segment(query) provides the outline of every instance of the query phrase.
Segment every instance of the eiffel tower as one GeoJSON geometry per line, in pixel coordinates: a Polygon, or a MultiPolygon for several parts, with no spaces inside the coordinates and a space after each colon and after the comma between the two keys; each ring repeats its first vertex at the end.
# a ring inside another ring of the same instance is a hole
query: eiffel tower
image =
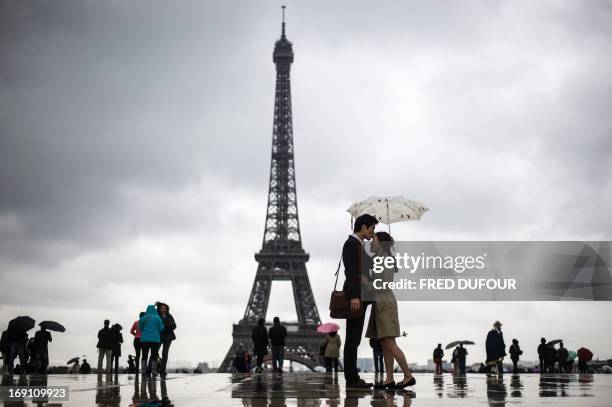
{"type": "Polygon", "coordinates": [[[286,37],[285,30],[284,5],[281,38],[274,44],[273,61],[276,66],[276,83],[273,130],[270,177],[266,220],[262,248],[255,256],[258,266],[248,303],[243,317],[238,324],[233,325],[233,343],[218,370],[225,373],[231,367],[235,352],[239,344],[243,344],[246,350],[252,350],[251,332],[260,318],[265,319],[267,311],[272,282],[282,280],[292,282],[294,300],[299,322],[286,324],[288,335],[286,342],[285,359],[298,362],[312,369],[319,364],[319,348],[322,342],[322,336],[316,332],[316,327],[321,323],[305,265],[309,257],[302,247],[298,216],[294,161],[293,133],[290,82],[290,68],[294,56],[291,42],[286,37]]]}

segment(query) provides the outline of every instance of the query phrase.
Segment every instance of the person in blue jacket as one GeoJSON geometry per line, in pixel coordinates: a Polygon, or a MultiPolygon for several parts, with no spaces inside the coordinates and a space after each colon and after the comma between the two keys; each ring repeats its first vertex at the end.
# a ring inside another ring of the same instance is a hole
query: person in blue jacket
{"type": "Polygon", "coordinates": [[[160,344],[161,340],[160,335],[164,328],[164,324],[157,311],[155,305],[148,305],[145,315],[139,319],[138,327],[141,332],[141,337],[140,341],[142,354],[142,365],[143,373],[145,373],[145,366],[147,366],[146,371],[147,376],[151,374],[156,375],[160,344]],[[149,355],[150,350],[150,364],[147,363],[147,359],[149,355]]]}

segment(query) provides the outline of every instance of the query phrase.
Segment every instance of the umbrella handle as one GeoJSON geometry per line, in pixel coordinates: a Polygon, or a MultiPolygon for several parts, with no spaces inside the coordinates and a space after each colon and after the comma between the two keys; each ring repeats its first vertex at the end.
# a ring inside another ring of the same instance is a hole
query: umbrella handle
{"type": "Polygon", "coordinates": [[[388,228],[388,232],[390,236],[391,234],[391,226],[389,210],[389,205],[388,200],[386,204],[387,208],[387,212],[388,228]]]}

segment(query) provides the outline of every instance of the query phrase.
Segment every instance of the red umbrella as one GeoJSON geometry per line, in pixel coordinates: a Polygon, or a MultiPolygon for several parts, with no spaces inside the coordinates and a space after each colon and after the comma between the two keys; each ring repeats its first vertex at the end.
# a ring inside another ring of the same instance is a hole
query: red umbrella
{"type": "Polygon", "coordinates": [[[327,333],[336,332],[340,329],[339,325],[335,323],[326,323],[317,327],[317,332],[323,333],[327,333]]]}
{"type": "Polygon", "coordinates": [[[591,361],[593,357],[593,353],[588,349],[583,347],[579,349],[578,349],[577,353],[579,360],[584,361],[591,361]]]}

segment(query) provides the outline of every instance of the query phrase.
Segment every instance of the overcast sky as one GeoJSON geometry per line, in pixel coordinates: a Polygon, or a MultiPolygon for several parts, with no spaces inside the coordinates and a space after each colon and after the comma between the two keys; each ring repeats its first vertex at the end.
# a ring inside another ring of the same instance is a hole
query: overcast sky
{"type": "MultiPolygon", "coordinates": [[[[68,327],[65,334],[54,334],[50,358],[57,363],[84,354],[95,360],[96,333],[105,317],[124,325],[124,338],[137,313],[158,299],[169,303],[178,325],[171,360],[220,362],[231,343],[231,324],[242,318],[257,266],[253,254],[261,248],[269,172],[275,73],[272,58],[273,45],[280,35],[280,3],[243,1],[40,1],[4,0],[0,6],[0,329],[16,314],[60,321],[68,327]]],[[[373,195],[402,195],[423,201],[430,209],[421,220],[392,227],[397,240],[612,240],[612,3],[608,1],[567,1],[510,2],[482,1],[363,2],[287,1],[287,36],[294,45],[292,86],[298,202],[304,248],[311,254],[308,270],[321,316],[326,320],[332,274],[351,221],[345,209],[354,201],[373,195]]],[[[467,363],[483,361],[485,336],[495,318],[503,321],[507,339],[518,337],[529,361],[535,359],[539,337],[564,338],[570,350],[586,345],[601,357],[612,357],[610,303],[402,303],[399,310],[402,327],[410,335],[399,340],[410,362],[425,363],[436,343],[460,339],[474,339],[467,363]]],[[[268,317],[296,318],[287,284],[274,284],[268,317]]],[[[371,355],[366,341],[360,354],[371,355]]],[[[126,339],[124,356],[133,351],[126,339]]]]}

